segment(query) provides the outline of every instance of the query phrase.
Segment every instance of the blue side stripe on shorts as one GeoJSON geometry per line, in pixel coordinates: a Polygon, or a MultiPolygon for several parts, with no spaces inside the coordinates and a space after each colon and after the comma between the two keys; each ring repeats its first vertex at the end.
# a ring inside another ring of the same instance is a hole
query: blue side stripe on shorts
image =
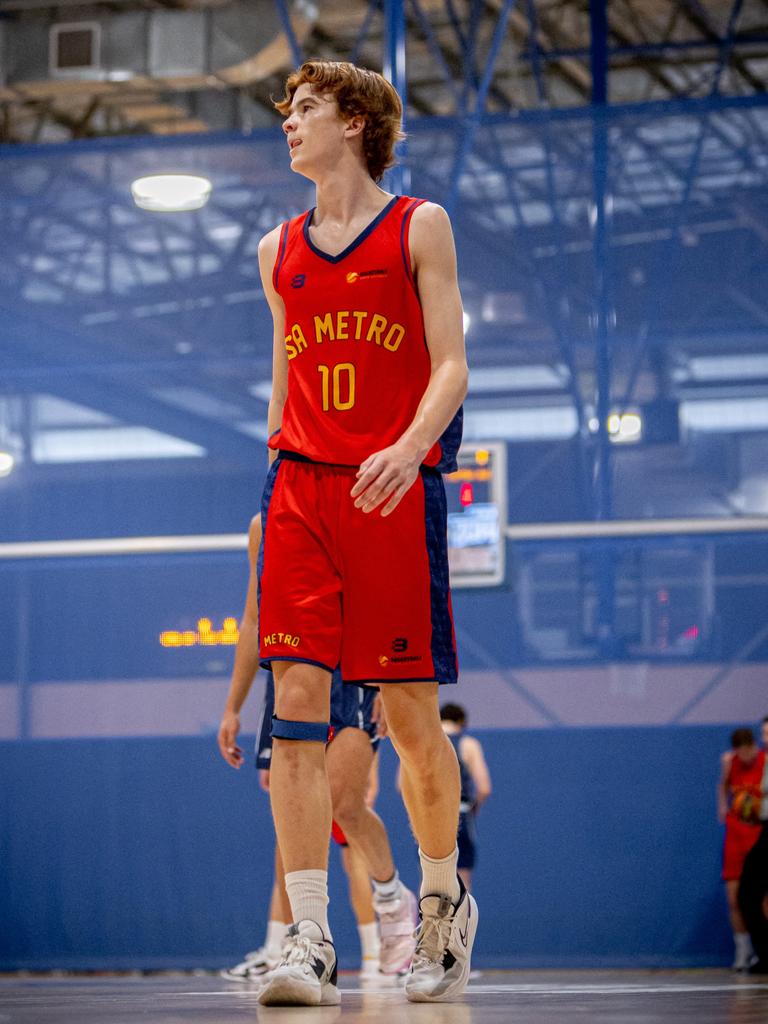
{"type": "Polygon", "coordinates": [[[431,652],[437,681],[443,683],[457,683],[457,670],[452,625],[448,609],[449,574],[447,551],[447,505],[443,480],[439,473],[426,471],[421,473],[425,500],[426,540],[430,571],[430,584],[432,629],[431,652]]]}
{"type": "Polygon", "coordinates": [[[273,495],[277,476],[281,462],[277,458],[271,465],[267,475],[261,500],[262,538],[257,558],[257,604],[260,616],[261,608],[261,585],[264,563],[264,551],[267,533],[267,522],[269,506],[273,495]]]}

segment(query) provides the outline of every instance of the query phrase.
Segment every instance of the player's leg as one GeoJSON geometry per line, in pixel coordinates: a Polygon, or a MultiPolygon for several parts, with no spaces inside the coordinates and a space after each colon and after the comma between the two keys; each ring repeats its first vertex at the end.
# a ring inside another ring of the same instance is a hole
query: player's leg
{"type": "Polygon", "coordinates": [[[387,832],[380,818],[365,802],[373,754],[369,734],[360,728],[348,727],[336,734],[326,753],[333,805],[333,816],[365,861],[374,889],[374,906],[379,922],[381,944],[380,965],[383,974],[401,974],[408,969],[413,955],[414,945],[413,934],[416,916],[416,898],[400,881],[392,856],[387,832]]]}
{"type": "Polygon", "coordinates": [[[459,766],[452,746],[440,724],[436,682],[393,684],[381,687],[389,733],[400,759],[403,797],[422,856],[423,881],[421,895],[432,893],[449,895],[454,903],[459,895],[456,867],[460,788],[459,766]]]}
{"type": "Polygon", "coordinates": [[[476,853],[476,832],[475,823],[471,812],[461,812],[459,819],[459,824],[457,840],[458,854],[458,860],[457,864],[458,874],[467,891],[471,892],[473,870],[475,865],[476,853]]]}
{"type": "Polygon", "coordinates": [[[732,966],[734,970],[747,970],[754,956],[750,936],[741,911],[738,900],[739,879],[727,880],[725,886],[730,922],[733,934],[735,949],[734,960],[732,966]]]}
{"type": "Polygon", "coordinates": [[[341,849],[341,858],[348,881],[350,900],[357,924],[361,950],[361,976],[366,977],[377,977],[379,973],[379,956],[380,948],[378,926],[372,900],[372,890],[366,861],[360,852],[348,844],[342,844],[341,849]]]}
{"type": "Polygon", "coordinates": [[[299,662],[275,661],[275,714],[270,789],[274,821],[285,872],[285,884],[294,923],[291,929],[292,945],[283,961],[271,974],[259,996],[263,1005],[311,1005],[338,1003],[339,995],[336,985],[336,958],[327,917],[327,863],[331,824],[331,803],[325,760],[325,745],[330,714],[330,673],[315,665],[299,662]],[[315,962],[323,965],[322,978],[314,970],[315,962]]]}
{"type": "Polygon", "coordinates": [[[440,726],[436,683],[411,683],[382,687],[389,732],[401,761],[401,780],[403,796],[418,843],[422,874],[419,910],[421,919],[411,971],[406,981],[406,995],[412,1001],[451,1001],[464,991],[470,972],[470,957],[478,920],[477,905],[458,877],[457,827],[460,798],[459,766],[452,745],[440,726]]]}
{"type": "MultiPolygon", "coordinates": [[[[274,871],[266,936],[263,945],[258,949],[245,954],[244,960],[231,968],[222,971],[221,975],[229,980],[262,984],[267,973],[276,967],[280,962],[287,932],[291,919],[290,907],[285,894],[283,870],[278,844],[275,842],[274,871]]],[[[263,776],[268,779],[270,773],[266,769],[263,776]]],[[[265,743],[259,743],[257,749],[263,748],[265,743]]],[[[263,787],[268,790],[268,783],[263,787]]]]}
{"type": "Polygon", "coordinates": [[[726,825],[726,829],[723,852],[723,878],[725,886],[729,917],[734,941],[735,951],[732,967],[736,970],[747,970],[754,956],[750,936],[741,911],[738,898],[739,884],[746,857],[752,844],[752,833],[747,826],[729,820],[726,825]]]}
{"type": "Polygon", "coordinates": [[[373,754],[369,736],[363,730],[356,728],[345,728],[335,735],[326,752],[326,762],[331,795],[333,816],[347,837],[357,848],[365,860],[371,878],[384,882],[395,874],[395,868],[385,827],[376,812],[367,806],[365,800],[373,754]]]}

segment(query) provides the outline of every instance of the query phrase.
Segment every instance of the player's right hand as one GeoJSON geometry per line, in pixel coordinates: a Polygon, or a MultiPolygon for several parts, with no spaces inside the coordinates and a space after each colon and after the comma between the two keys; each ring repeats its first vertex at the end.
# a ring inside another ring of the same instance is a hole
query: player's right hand
{"type": "Polygon", "coordinates": [[[244,762],[243,752],[237,744],[237,738],[240,726],[239,716],[231,712],[225,711],[219,729],[217,740],[220,754],[231,767],[239,769],[244,762]]]}

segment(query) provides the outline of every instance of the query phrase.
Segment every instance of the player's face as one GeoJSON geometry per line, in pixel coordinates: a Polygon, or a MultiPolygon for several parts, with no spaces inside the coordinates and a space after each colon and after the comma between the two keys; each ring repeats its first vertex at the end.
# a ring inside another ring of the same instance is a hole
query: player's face
{"type": "Polygon", "coordinates": [[[308,83],[302,83],[295,92],[291,106],[291,112],[284,122],[283,128],[289,146],[291,161],[291,169],[310,178],[336,166],[343,141],[346,125],[340,116],[337,102],[333,96],[313,92],[308,83]]]}
{"type": "Polygon", "coordinates": [[[747,766],[753,763],[757,757],[759,750],[758,746],[755,743],[750,745],[742,746],[736,749],[735,753],[741,762],[747,766]]]}

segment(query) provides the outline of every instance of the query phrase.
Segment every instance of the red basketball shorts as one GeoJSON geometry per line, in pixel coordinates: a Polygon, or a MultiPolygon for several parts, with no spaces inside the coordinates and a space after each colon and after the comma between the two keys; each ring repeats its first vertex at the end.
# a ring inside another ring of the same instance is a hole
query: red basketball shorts
{"type": "Polygon", "coordinates": [[[354,507],[350,492],[356,480],[356,468],[321,464],[284,454],[270,468],[262,502],[263,539],[259,559],[260,658],[266,668],[274,660],[305,661],[333,671],[339,664],[344,683],[380,685],[390,682],[457,682],[457,665],[448,576],[445,494],[441,475],[424,469],[393,513],[383,518],[378,510],[367,514],[354,507]]]}
{"type": "Polygon", "coordinates": [[[736,881],[740,879],[746,858],[759,837],[761,832],[761,825],[741,821],[729,815],[726,821],[726,827],[723,851],[723,866],[722,877],[724,881],[736,881]]]}

